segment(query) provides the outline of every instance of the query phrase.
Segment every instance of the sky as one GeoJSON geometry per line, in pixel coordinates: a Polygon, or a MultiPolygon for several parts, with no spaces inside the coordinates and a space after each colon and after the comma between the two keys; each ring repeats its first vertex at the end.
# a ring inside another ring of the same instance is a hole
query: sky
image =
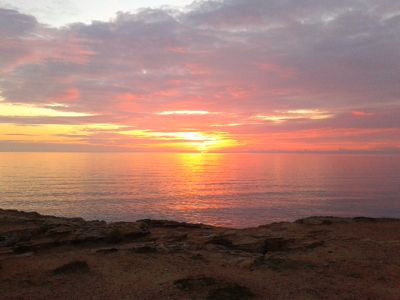
{"type": "Polygon", "coordinates": [[[129,151],[182,152],[346,152],[400,153],[400,0],[220,0],[201,1],[57,0],[0,0],[0,151],[129,151]]]}

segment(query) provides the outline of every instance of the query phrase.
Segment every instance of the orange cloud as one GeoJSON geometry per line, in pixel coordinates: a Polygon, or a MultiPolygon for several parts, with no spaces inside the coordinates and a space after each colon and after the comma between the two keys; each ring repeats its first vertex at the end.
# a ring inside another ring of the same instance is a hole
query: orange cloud
{"type": "Polygon", "coordinates": [[[156,113],[159,115],[205,115],[210,114],[210,112],[201,110],[177,110],[175,111],[166,111],[156,113]]]}
{"type": "Polygon", "coordinates": [[[372,113],[369,113],[361,111],[353,111],[352,114],[353,116],[358,117],[365,117],[373,115],[372,113]]]}
{"type": "Polygon", "coordinates": [[[80,92],[78,89],[74,88],[70,88],[68,89],[67,89],[60,95],[56,97],[57,102],[72,102],[77,101],[80,97],[80,92]]]}

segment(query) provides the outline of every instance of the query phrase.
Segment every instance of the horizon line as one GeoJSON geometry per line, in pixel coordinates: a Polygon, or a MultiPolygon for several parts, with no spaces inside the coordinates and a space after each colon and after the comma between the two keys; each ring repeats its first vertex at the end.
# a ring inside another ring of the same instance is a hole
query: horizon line
{"type": "Polygon", "coordinates": [[[143,153],[156,154],[373,154],[388,155],[393,154],[400,155],[400,150],[349,150],[327,151],[265,151],[212,151],[206,152],[184,151],[117,151],[113,150],[107,151],[108,150],[88,151],[83,150],[63,151],[64,150],[56,151],[50,151],[30,150],[32,151],[24,150],[0,150],[0,153],[138,153],[145,154],[143,153]]]}

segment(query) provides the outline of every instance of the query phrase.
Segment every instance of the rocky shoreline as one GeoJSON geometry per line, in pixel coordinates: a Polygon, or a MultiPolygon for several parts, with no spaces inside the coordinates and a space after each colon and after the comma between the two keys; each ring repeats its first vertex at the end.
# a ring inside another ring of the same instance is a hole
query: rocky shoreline
{"type": "Polygon", "coordinates": [[[160,220],[142,220],[134,222],[107,223],[103,221],[88,221],[78,218],[62,218],[12,210],[0,210],[0,281],[1,299],[398,299],[400,294],[400,220],[393,219],[312,217],[292,222],[274,223],[254,228],[235,229],[160,220]]]}

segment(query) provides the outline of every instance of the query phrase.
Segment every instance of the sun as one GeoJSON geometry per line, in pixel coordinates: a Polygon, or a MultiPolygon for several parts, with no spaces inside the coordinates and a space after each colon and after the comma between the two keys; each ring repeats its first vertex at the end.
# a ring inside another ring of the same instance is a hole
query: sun
{"type": "Polygon", "coordinates": [[[207,139],[207,137],[205,134],[198,132],[179,132],[181,133],[177,133],[176,136],[181,138],[185,140],[194,141],[203,141],[207,139]]]}
{"type": "MultiPolygon", "coordinates": [[[[158,146],[175,151],[191,152],[189,151],[205,153],[204,152],[218,151],[232,146],[236,146],[240,143],[231,137],[230,135],[224,132],[211,132],[193,131],[171,132],[159,132],[148,130],[121,130],[120,134],[129,135],[138,138],[143,138],[159,142],[158,146]]],[[[150,146],[154,147],[154,143],[150,146]]]]}
{"type": "Polygon", "coordinates": [[[228,137],[223,133],[216,133],[194,132],[182,132],[177,135],[184,140],[188,141],[188,144],[198,151],[202,153],[212,151],[223,149],[236,144],[236,141],[228,137]]]}

